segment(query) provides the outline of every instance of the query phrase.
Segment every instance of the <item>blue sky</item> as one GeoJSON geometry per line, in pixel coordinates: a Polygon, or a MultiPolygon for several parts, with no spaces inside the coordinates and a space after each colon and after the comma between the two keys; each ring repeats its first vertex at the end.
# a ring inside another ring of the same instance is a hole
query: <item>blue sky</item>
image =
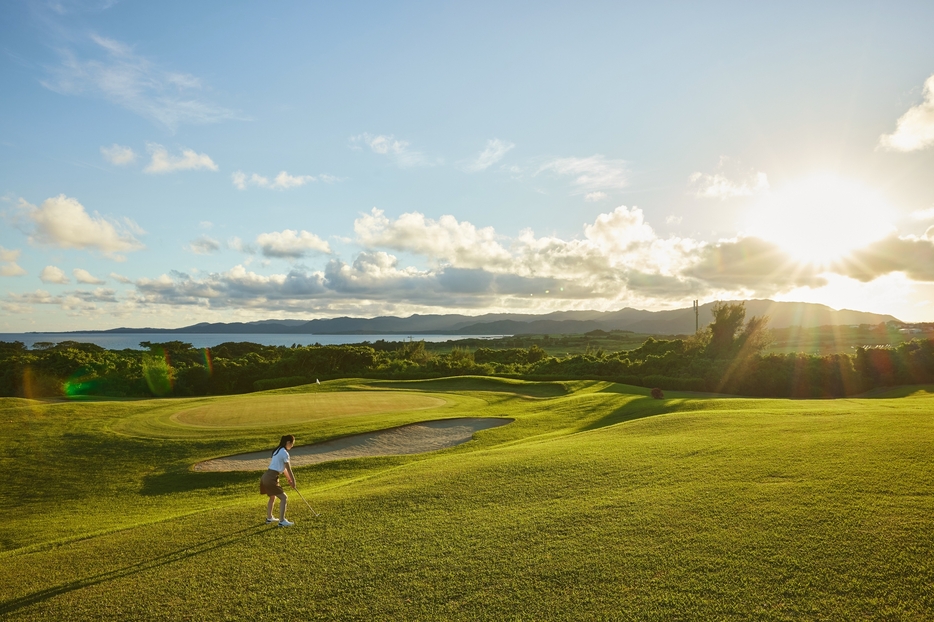
{"type": "Polygon", "coordinates": [[[934,320],[934,41],[931,3],[339,3],[61,2],[7,2],[0,17],[0,219],[0,331],[71,330],[125,326],[174,326],[210,321],[427,313],[683,307],[695,299],[773,298],[888,313],[909,321],[934,320]]]}

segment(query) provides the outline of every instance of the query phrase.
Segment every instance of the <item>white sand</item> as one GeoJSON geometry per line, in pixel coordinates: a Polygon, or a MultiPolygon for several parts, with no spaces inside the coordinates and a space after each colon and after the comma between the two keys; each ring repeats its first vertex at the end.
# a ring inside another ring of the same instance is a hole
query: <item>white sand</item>
{"type": "MultiPolygon", "coordinates": [[[[435,451],[470,441],[475,432],[507,424],[514,420],[503,418],[455,418],[423,422],[374,432],[358,434],[310,445],[293,447],[290,454],[293,467],[349,458],[413,454],[435,451]]],[[[193,466],[195,471],[262,471],[268,468],[271,450],[241,454],[204,461],[193,466]]]]}

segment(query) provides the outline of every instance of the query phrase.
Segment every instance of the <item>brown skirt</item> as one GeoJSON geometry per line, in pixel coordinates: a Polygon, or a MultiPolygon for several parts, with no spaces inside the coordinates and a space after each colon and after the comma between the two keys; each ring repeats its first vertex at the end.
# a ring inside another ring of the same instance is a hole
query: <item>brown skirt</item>
{"type": "Polygon", "coordinates": [[[260,493],[270,496],[276,496],[284,493],[283,489],[279,484],[279,474],[277,471],[269,469],[263,474],[260,480],[260,493]]]}

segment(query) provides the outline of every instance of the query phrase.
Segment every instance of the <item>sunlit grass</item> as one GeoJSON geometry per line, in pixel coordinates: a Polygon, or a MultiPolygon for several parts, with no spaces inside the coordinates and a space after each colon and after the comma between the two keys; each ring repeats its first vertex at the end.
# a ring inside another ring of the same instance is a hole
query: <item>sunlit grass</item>
{"type": "MultiPolygon", "coordinates": [[[[277,615],[293,619],[879,619],[930,619],[934,613],[934,404],[930,386],[903,391],[908,397],[838,400],[717,399],[677,394],[654,401],[643,390],[609,383],[580,382],[551,397],[527,397],[520,385],[479,389],[472,379],[450,380],[451,416],[511,416],[516,422],[480,433],[474,442],[429,455],[344,461],[298,469],[299,486],[321,516],[314,519],[295,495],[289,514],[298,524],[287,530],[262,525],[265,502],[255,491],[255,474],[192,473],[188,467],[199,459],[254,443],[239,431],[205,430],[206,437],[150,438],[113,432],[130,420],[165,419],[170,410],[188,407],[188,401],[41,405],[21,400],[3,400],[2,461],[11,486],[2,488],[4,553],[0,554],[0,617],[38,619],[263,619],[277,615]],[[11,468],[33,457],[41,468],[27,474],[11,468]]],[[[334,420],[334,436],[353,426],[351,417],[334,420]]],[[[371,429],[386,427],[364,415],[371,429]]]]}

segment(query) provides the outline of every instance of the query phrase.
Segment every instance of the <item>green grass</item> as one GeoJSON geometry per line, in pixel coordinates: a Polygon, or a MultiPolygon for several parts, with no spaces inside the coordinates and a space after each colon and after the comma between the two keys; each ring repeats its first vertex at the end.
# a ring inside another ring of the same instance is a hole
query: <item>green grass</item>
{"type": "MultiPolygon", "coordinates": [[[[934,387],[911,387],[859,400],[761,400],[669,393],[666,400],[652,400],[643,389],[600,382],[528,383],[462,378],[407,383],[349,380],[321,385],[333,395],[396,391],[404,395],[444,395],[444,416],[509,416],[514,423],[478,433],[473,442],[428,455],[350,460],[296,469],[300,488],[322,517],[313,518],[295,494],[288,513],[297,526],[281,530],[262,525],[266,500],[256,492],[257,473],[193,473],[188,467],[199,460],[274,445],[282,432],[319,439],[439,417],[435,410],[370,413],[300,423],[292,428],[194,428],[173,423],[172,414],[207,403],[222,407],[228,398],[43,404],[15,399],[0,400],[0,465],[6,481],[0,491],[0,619],[315,619],[496,620],[583,619],[930,620],[934,612],[934,387]]],[[[262,394],[272,399],[303,394],[295,388],[262,394]]]]}
{"type": "Polygon", "coordinates": [[[355,417],[366,414],[385,414],[394,412],[437,408],[445,404],[445,400],[436,397],[388,391],[358,391],[341,393],[270,395],[249,395],[221,401],[215,401],[176,412],[171,417],[174,422],[189,426],[228,428],[233,427],[287,426],[318,420],[345,417],[355,417]]]}

